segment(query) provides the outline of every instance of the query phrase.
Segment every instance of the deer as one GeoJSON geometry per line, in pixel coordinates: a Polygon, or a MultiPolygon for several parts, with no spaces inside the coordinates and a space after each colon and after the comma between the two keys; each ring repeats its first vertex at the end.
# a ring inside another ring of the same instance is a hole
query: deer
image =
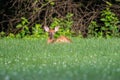
{"type": "Polygon", "coordinates": [[[71,43],[72,41],[68,38],[65,36],[61,36],[55,39],[54,37],[55,33],[59,30],[59,26],[57,26],[53,29],[49,28],[48,26],[44,26],[44,29],[47,33],[48,31],[48,38],[47,42],[48,44],[51,43],[71,43]]]}

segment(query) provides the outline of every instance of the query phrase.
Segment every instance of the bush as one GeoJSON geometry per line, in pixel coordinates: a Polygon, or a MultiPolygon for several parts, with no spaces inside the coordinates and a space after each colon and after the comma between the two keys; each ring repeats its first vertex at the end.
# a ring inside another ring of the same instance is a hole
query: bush
{"type": "Polygon", "coordinates": [[[36,22],[35,26],[32,27],[32,35],[30,35],[34,38],[45,38],[47,36],[43,29],[42,28],[41,24],[37,24],[36,22]]]}
{"type": "Polygon", "coordinates": [[[57,19],[59,18],[54,18],[53,21],[50,26],[51,28],[55,28],[56,26],[60,26],[60,28],[58,32],[55,36],[57,37],[61,35],[68,36],[72,35],[71,34],[71,29],[73,22],[72,18],[73,14],[72,13],[68,13],[65,18],[61,18],[57,19]]]}
{"type": "Polygon", "coordinates": [[[100,19],[103,23],[102,27],[101,25],[101,30],[104,36],[109,37],[115,37],[119,36],[118,29],[118,25],[119,21],[115,14],[112,12],[111,11],[109,8],[107,8],[101,12],[101,19],[100,19]]]}
{"type": "Polygon", "coordinates": [[[101,11],[101,14],[100,19],[101,25],[98,25],[100,24],[95,21],[92,21],[89,26],[89,32],[88,32],[90,36],[101,37],[108,37],[106,38],[111,37],[116,37],[120,36],[119,33],[118,26],[119,20],[116,15],[112,12],[111,11],[109,7],[105,8],[107,9],[101,11]]]}
{"type": "Polygon", "coordinates": [[[23,18],[22,16],[21,21],[16,27],[16,28],[21,30],[20,31],[16,36],[18,38],[22,38],[29,35],[30,33],[28,26],[28,22],[29,23],[27,19],[24,17],[23,18]]]}
{"type": "MultiPolygon", "coordinates": [[[[16,25],[17,30],[18,30],[20,31],[16,34],[11,33],[6,37],[11,38],[43,38],[47,37],[47,33],[45,33],[43,29],[41,24],[37,23],[36,22],[34,26],[32,26],[31,32],[30,30],[28,24],[29,26],[29,22],[28,19],[27,19],[24,17],[22,17],[21,20],[21,22],[16,25]]],[[[61,26],[60,27],[59,33],[58,31],[57,34],[54,36],[57,37],[61,35],[70,36],[71,34],[71,30],[70,29],[73,23],[72,16],[74,15],[70,13],[69,14],[68,13],[64,19],[63,18],[59,18],[59,19],[55,17],[54,19],[53,17],[53,21],[50,26],[52,28],[53,28],[57,26],[61,26]]],[[[5,37],[5,33],[3,32],[0,33],[1,37],[5,37]]]]}

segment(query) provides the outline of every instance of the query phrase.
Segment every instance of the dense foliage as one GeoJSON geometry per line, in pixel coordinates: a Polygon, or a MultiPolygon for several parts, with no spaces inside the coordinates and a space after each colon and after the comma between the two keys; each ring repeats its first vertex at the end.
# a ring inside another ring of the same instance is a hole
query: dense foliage
{"type": "Polygon", "coordinates": [[[5,0],[1,0],[0,11],[0,36],[3,37],[7,36],[10,37],[15,37],[19,38],[28,37],[37,37],[35,38],[41,37],[41,38],[46,36],[46,35],[43,30],[43,26],[46,25],[47,25],[52,28],[59,25],[60,26],[61,26],[59,33],[56,35],[62,35],[71,36],[69,35],[75,36],[79,36],[86,37],[90,36],[103,37],[109,36],[110,37],[119,37],[120,27],[119,28],[120,19],[119,21],[120,15],[120,8],[119,3],[116,2],[116,0],[108,0],[104,1],[100,0],[61,0],[62,1],[56,0],[11,0],[9,1],[5,0]]]}

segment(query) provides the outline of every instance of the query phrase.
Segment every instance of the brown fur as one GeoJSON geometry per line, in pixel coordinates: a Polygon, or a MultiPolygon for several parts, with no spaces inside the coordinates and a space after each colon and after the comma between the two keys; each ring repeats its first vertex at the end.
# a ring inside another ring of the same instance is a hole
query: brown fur
{"type": "Polygon", "coordinates": [[[64,36],[61,36],[55,40],[55,42],[59,42],[70,43],[72,42],[70,39],[64,36]]]}
{"type": "Polygon", "coordinates": [[[49,36],[47,37],[49,37],[47,41],[47,43],[71,43],[72,41],[68,38],[64,36],[61,36],[56,39],[54,39],[54,35],[57,30],[58,32],[59,27],[55,27],[54,31],[53,29],[49,29],[46,25],[44,28],[46,32],[47,31],[49,34],[49,36]]]}

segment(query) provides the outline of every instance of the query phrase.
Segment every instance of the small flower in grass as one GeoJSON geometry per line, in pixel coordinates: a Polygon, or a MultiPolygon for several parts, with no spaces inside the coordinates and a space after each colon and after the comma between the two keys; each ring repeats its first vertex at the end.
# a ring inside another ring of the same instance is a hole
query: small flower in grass
{"type": "Polygon", "coordinates": [[[47,64],[43,64],[41,65],[45,67],[46,65],[47,64]]]}
{"type": "Polygon", "coordinates": [[[78,62],[78,59],[76,57],[75,62],[78,62]]]}
{"type": "Polygon", "coordinates": [[[28,58],[25,58],[26,61],[28,61],[28,58]]]}
{"type": "Polygon", "coordinates": [[[24,65],[26,63],[23,62],[20,64],[24,65]]]}
{"type": "Polygon", "coordinates": [[[32,68],[35,68],[35,65],[32,65],[32,68]]]}
{"type": "Polygon", "coordinates": [[[5,65],[7,65],[7,62],[5,62],[5,65]]]}
{"type": "Polygon", "coordinates": [[[92,54],[91,56],[90,54],[90,58],[93,58],[92,54]]]}
{"type": "Polygon", "coordinates": [[[10,76],[8,75],[6,75],[5,78],[5,80],[10,80],[10,76]]]}
{"type": "Polygon", "coordinates": [[[74,51],[70,50],[71,53],[74,51]]]}
{"type": "Polygon", "coordinates": [[[52,64],[56,65],[58,63],[55,62],[52,64]]]}
{"type": "Polygon", "coordinates": [[[66,68],[67,66],[65,62],[63,62],[63,67],[66,68]]]}
{"type": "Polygon", "coordinates": [[[21,70],[26,71],[26,69],[24,68],[21,70]]]}
{"type": "Polygon", "coordinates": [[[18,60],[16,57],[15,62],[19,62],[19,58],[18,60]]]}
{"type": "Polygon", "coordinates": [[[10,62],[12,61],[8,61],[8,64],[12,63],[10,62]]]}
{"type": "Polygon", "coordinates": [[[115,71],[120,72],[120,68],[119,68],[115,71]]]}
{"type": "Polygon", "coordinates": [[[13,72],[13,75],[17,76],[15,75],[19,74],[17,72],[13,72]]]}
{"type": "Polygon", "coordinates": [[[40,74],[42,73],[42,70],[41,70],[37,73],[40,74]]]}
{"type": "Polygon", "coordinates": [[[31,59],[34,61],[36,61],[36,58],[31,59]]]}

